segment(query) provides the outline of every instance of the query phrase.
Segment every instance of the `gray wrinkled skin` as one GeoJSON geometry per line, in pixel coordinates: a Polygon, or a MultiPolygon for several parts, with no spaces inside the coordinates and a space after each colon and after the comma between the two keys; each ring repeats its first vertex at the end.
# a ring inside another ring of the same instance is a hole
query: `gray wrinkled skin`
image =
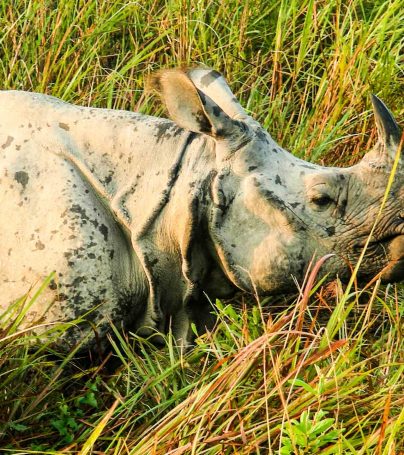
{"type": "MultiPolygon", "coordinates": [[[[39,323],[72,320],[88,312],[87,318],[102,338],[110,321],[147,335],[155,330],[166,332],[171,328],[178,341],[186,344],[191,338],[190,323],[194,322],[200,332],[213,323],[206,296],[225,297],[240,289],[262,295],[293,290],[295,278],[301,282],[310,261],[330,253],[335,255],[323,265],[322,272],[346,278],[359,257],[377,216],[402,133],[381,100],[373,99],[380,140],[358,165],[345,169],[321,167],[299,160],[284,150],[242,109],[222,77],[214,70],[200,69],[168,70],[155,74],[152,84],[159,92],[172,121],[128,112],[74,106],[45,95],[12,91],[0,93],[0,267],[1,305],[4,309],[26,292],[32,296],[49,273],[55,269],[58,277],[29,310],[28,321],[39,323]]],[[[385,282],[404,279],[404,165],[401,157],[392,189],[361,266],[361,275],[365,280],[379,274],[385,282]]],[[[94,329],[83,324],[70,329],[66,342],[75,343],[94,329]]]]}

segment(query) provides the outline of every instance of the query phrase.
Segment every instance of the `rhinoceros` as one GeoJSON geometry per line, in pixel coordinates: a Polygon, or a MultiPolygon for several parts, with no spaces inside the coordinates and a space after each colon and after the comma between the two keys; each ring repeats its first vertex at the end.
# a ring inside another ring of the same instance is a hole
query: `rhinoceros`
{"type": "Polygon", "coordinates": [[[323,266],[323,274],[346,278],[360,255],[376,220],[394,161],[398,166],[388,199],[375,227],[360,268],[360,276],[365,280],[378,274],[386,283],[404,279],[404,166],[398,150],[402,145],[400,128],[381,100],[373,95],[373,105],[379,136],[376,146],[357,164],[348,168],[324,167],[301,160],[281,148],[271,137],[240,105],[222,75],[208,68],[160,70],[151,79],[151,86],[158,91],[171,120],[125,111],[74,106],[48,95],[16,91],[3,91],[0,96],[0,274],[1,304],[4,309],[24,293],[33,294],[49,273],[56,270],[57,278],[27,311],[27,322],[72,321],[86,313],[89,324],[76,326],[69,331],[67,343],[75,343],[96,329],[101,337],[107,332],[111,321],[144,335],[171,330],[178,343],[187,343],[192,337],[192,323],[199,332],[212,325],[211,304],[206,296],[224,298],[241,289],[261,296],[289,291],[303,278],[310,260],[333,254],[323,266]]]}

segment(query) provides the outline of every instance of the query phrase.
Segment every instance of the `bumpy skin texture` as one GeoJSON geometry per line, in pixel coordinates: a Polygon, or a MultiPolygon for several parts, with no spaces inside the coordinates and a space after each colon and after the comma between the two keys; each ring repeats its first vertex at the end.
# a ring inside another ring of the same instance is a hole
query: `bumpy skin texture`
{"type": "MultiPolygon", "coordinates": [[[[212,325],[211,309],[204,293],[212,297],[225,297],[240,289],[263,295],[291,290],[295,279],[301,281],[310,260],[331,253],[335,255],[324,264],[322,272],[346,277],[360,254],[376,218],[401,138],[401,132],[388,110],[378,98],[373,99],[380,141],[357,166],[345,169],[321,167],[299,160],[281,148],[241,107],[220,74],[209,69],[169,70],[155,74],[151,83],[159,92],[173,121],[129,112],[77,107],[45,95],[11,91],[0,93],[0,273],[1,305],[4,309],[27,291],[31,296],[46,276],[55,269],[58,278],[30,309],[27,319],[37,322],[69,321],[87,313],[91,325],[82,324],[71,328],[65,341],[75,343],[96,328],[102,338],[110,321],[147,335],[155,330],[166,332],[171,328],[179,342],[186,343],[192,338],[190,324],[194,321],[199,331],[212,325]]],[[[404,165],[400,159],[393,186],[366,253],[361,269],[364,279],[379,274],[386,282],[404,279],[404,165]]]]}

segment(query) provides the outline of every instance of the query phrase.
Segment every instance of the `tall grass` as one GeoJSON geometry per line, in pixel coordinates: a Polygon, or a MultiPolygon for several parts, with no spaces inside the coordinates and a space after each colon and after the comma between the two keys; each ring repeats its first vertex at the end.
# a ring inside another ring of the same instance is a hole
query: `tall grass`
{"type": "Polygon", "coordinates": [[[298,155],[313,160],[325,159],[333,163],[349,163],[358,158],[374,139],[373,119],[369,114],[369,94],[373,92],[381,96],[400,117],[403,107],[404,59],[403,55],[404,13],[399,0],[382,1],[268,0],[229,0],[225,2],[200,0],[126,2],[113,0],[107,2],[63,0],[63,7],[51,0],[0,2],[0,80],[2,88],[25,89],[49,93],[72,102],[97,106],[140,110],[155,114],[161,111],[143,95],[143,79],[151,70],[163,66],[206,64],[222,71],[243,103],[283,145],[298,155]]]}
{"type": "MultiPolygon", "coordinates": [[[[398,454],[404,450],[403,330],[404,294],[402,286],[381,287],[379,283],[365,290],[354,286],[345,294],[338,282],[327,288],[310,284],[292,304],[277,308],[275,298],[253,306],[250,297],[242,295],[234,307],[217,301],[219,324],[215,330],[198,338],[196,348],[187,354],[179,353],[170,336],[162,349],[132,334],[124,335],[117,331],[111,341],[114,366],[83,365],[73,351],[68,355],[56,352],[51,341],[67,328],[63,326],[50,327],[43,336],[19,329],[25,310],[32,303],[23,298],[0,317],[0,446],[3,453],[207,454],[260,453],[398,454]]],[[[161,107],[143,92],[143,80],[153,69],[170,66],[206,64],[223,72],[243,104],[285,148],[305,159],[343,166],[357,161],[374,141],[376,133],[369,101],[371,91],[384,99],[402,123],[404,107],[404,11],[400,1],[320,0],[137,1],[0,1],[0,87],[30,90],[51,94],[81,105],[137,110],[163,116],[161,107]]]]}

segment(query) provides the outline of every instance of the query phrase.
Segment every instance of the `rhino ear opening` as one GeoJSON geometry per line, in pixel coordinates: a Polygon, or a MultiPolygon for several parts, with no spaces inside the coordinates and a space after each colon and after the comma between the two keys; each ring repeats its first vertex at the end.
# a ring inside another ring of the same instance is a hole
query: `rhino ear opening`
{"type": "Polygon", "coordinates": [[[170,118],[181,127],[194,132],[206,134],[218,139],[223,139],[230,138],[234,141],[240,136],[243,131],[239,121],[231,119],[212,99],[201,91],[197,89],[186,73],[183,70],[164,70],[153,74],[149,81],[149,87],[157,91],[168,111],[170,118]]]}
{"type": "Polygon", "coordinates": [[[386,106],[377,96],[372,94],[371,96],[375,118],[379,136],[380,141],[387,147],[395,146],[397,147],[400,142],[401,136],[401,132],[400,128],[394,118],[392,114],[386,106]]]}
{"type": "Polygon", "coordinates": [[[149,87],[155,90],[159,95],[168,111],[169,117],[180,126],[191,131],[208,134],[212,134],[212,126],[204,111],[197,91],[191,82],[181,70],[166,70],[157,72],[151,76],[148,82],[149,87]]]}

